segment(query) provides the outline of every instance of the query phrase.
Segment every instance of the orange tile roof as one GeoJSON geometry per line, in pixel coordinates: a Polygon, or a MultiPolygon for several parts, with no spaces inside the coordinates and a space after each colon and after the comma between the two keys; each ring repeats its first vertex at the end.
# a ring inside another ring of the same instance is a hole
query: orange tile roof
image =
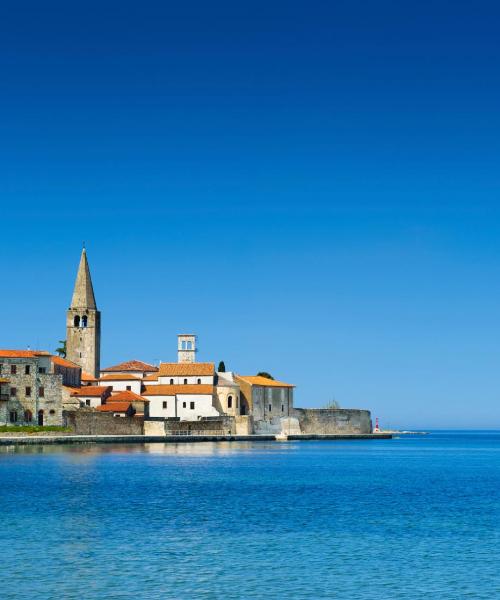
{"type": "Polygon", "coordinates": [[[155,396],[159,395],[164,396],[168,396],[188,394],[201,395],[213,395],[213,391],[214,389],[212,385],[200,385],[195,384],[191,385],[158,385],[148,386],[140,393],[144,396],[155,396]]]}
{"type": "Polygon", "coordinates": [[[130,406],[130,402],[109,402],[108,404],[102,405],[96,407],[96,410],[102,412],[127,412],[130,406]]]}
{"type": "Polygon", "coordinates": [[[246,376],[236,375],[236,377],[252,385],[264,387],[286,387],[290,388],[295,387],[295,385],[286,383],[279,381],[269,379],[265,377],[259,376],[246,376]]]}
{"type": "Polygon", "coordinates": [[[100,381],[114,381],[129,380],[133,380],[140,381],[140,378],[137,377],[128,373],[120,374],[118,373],[114,375],[112,374],[108,374],[101,377],[100,376],[100,381]]]}
{"type": "Polygon", "coordinates": [[[89,396],[96,397],[100,397],[106,392],[112,390],[111,386],[84,386],[77,389],[70,395],[77,397],[84,397],[89,396]]]}
{"type": "Polygon", "coordinates": [[[143,378],[143,381],[158,381],[158,374],[152,374],[143,378]]]}
{"type": "Polygon", "coordinates": [[[213,376],[215,371],[214,367],[214,363],[160,363],[158,376],[213,376]]]}
{"type": "Polygon", "coordinates": [[[0,352],[0,357],[5,358],[32,358],[42,356],[51,356],[47,351],[27,350],[10,350],[2,349],[0,352]]]}
{"type": "Polygon", "coordinates": [[[84,381],[97,381],[97,378],[90,374],[82,370],[81,376],[81,380],[84,381]]]}
{"type": "Polygon", "coordinates": [[[130,360],[101,370],[101,372],[109,372],[132,371],[154,372],[158,371],[158,367],[136,360],[130,360]]]}
{"type": "Polygon", "coordinates": [[[81,367],[75,363],[64,358],[57,356],[53,356],[52,355],[51,360],[54,364],[57,364],[64,367],[75,368],[81,369],[81,367]]]}
{"type": "Polygon", "coordinates": [[[143,397],[128,390],[121,391],[112,394],[112,396],[108,399],[107,403],[112,402],[126,401],[129,402],[139,401],[144,402],[149,402],[149,400],[143,397]]]}

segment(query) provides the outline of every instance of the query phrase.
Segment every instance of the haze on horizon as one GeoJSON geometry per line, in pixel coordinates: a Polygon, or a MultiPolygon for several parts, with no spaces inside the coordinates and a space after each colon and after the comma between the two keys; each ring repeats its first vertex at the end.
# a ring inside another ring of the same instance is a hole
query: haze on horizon
{"type": "Polygon", "coordinates": [[[499,336],[500,258],[499,160],[500,156],[499,7],[493,3],[426,2],[415,4],[388,2],[347,3],[307,2],[186,2],[181,5],[149,1],[72,4],[3,1],[0,11],[0,184],[2,307],[0,321],[3,347],[55,349],[62,338],[82,242],[86,243],[98,306],[102,312],[103,366],[131,358],[153,361],[175,359],[175,334],[188,329],[199,334],[200,360],[225,361],[227,368],[248,375],[263,370],[297,385],[296,406],[322,406],[334,398],[344,407],[369,408],[383,425],[407,428],[500,428],[499,336]]]}

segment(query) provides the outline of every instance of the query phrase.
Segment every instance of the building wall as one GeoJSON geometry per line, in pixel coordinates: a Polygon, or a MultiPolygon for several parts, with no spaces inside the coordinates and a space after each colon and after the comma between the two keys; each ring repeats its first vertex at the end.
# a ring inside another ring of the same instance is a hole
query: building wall
{"type": "Polygon", "coordinates": [[[265,420],[270,421],[276,417],[283,417],[288,416],[293,409],[293,388],[285,387],[270,387],[252,386],[252,414],[255,420],[265,420]]]}
{"type": "Polygon", "coordinates": [[[349,409],[309,409],[297,408],[292,411],[292,416],[296,417],[299,421],[301,433],[308,434],[361,433],[372,433],[371,413],[367,410],[349,409]]]}
{"type": "Polygon", "coordinates": [[[86,372],[98,377],[100,372],[100,357],[101,319],[100,312],[94,309],[74,308],[70,308],[67,312],[67,359],[79,365],[86,372]],[[87,326],[82,328],[81,324],[83,315],[87,317],[87,326]],[[80,317],[80,326],[76,327],[73,320],[76,316],[80,317]]]}
{"type": "Polygon", "coordinates": [[[8,394],[8,400],[0,401],[0,419],[3,424],[22,425],[30,424],[35,426],[38,422],[38,413],[42,411],[44,425],[61,425],[62,419],[62,375],[50,373],[50,357],[18,358],[6,358],[2,357],[0,375],[9,379],[9,383],[3,385],[4,393],[8,394]],[[10,412],[17,412],[17,420],[14,424],[10,422],[10,412]],[[11,373],[11,364],[16,366],[16,374],[11,373]],[[26,411],[31,411],[31,421],[27,420],[26,411]],[[25,373],[28,365],[30,373],[25,373]],[[15,388],[15,395],[10,394],[15,388]]]}
{"type": "Polygon", "coordinates": [[[176,417],[176,400],[175,396],[143,396],[150,400],[149,405],[149,415],[152,417],[161,417],[163,418],[176,417]],[[162,406],[165,401],[167,405],[166,408],[162,406]]]}
{"type": "Polygon", "coordinates": [[[236,416],[240,414],[240,395],[239,388],[235,386],[218,386],[216,388],[216,401],[215,406],[219,412],[232,416],[236,416]],[[229,398],[231,398],[231,402],[229,402],[229,398]]]}
{"type": "Polygon", "coordinates": [[[213,405],[213,395],[199,395],[183,394],[181,395],[177,395],[177,415],[182,420],[195,420],[200,417],[219,416],[219,413],[213,405]],[[194,408],[191,408],[191,403],[194,403],[194,408]]]}
{"type": "Polygon", "coordinates": [[[105,380],[103,381],[99,381],[97,385],[105,387],[112,386],[113,391],[124,391],[128,389],[134,393],[140,395],[142,387],[142,382],[138,380],[123,380],[121,381],[105,380]]]}
{"type": "MultiPolygon", "coordinates": [[[[158,383],[163,385],[167,385],[171,384],[171,379],[174,385],[183,385],[187,379],[187,385],[196,384],[209,385],[213,385],[214,380],[214,376],[188,376],[184,377],[182,376],[178,377],[172,376],[163,376],[158,378],[158,383]]],[[[147,381],[148,385],[152,382],[148,382],[147,381]]]]}

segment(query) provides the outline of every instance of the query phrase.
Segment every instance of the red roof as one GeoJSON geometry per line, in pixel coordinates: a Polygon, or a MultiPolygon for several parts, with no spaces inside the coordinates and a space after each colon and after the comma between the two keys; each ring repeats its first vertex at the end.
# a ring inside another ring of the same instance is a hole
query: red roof
{"type": "Polygon", "coordinates": [[[5,358],[32,358],[40,356],[51,356],[47,351],[27,350],[10,350],[2,349],[0,352],[0,357],[5,358]]]}
{"type": "Polygon", "coordinates": [[[160,363],[159,371],[158,375],[161,377],[170,376],[210,376],[214,375],[214,363],[160,363]]]}
{"type": "Polygon", "coordinates": [[[133,380],[139,381],[141,380],[137,377],[128,373],[118,373],[116,374],[109,374],[105,375],[100,378],[101,381],[112,381],[133,380]]]}
{"type": "Polygon", "coordinates": [[[102,412],[127,412],[131,406],[130,402],[109,402],[108,404],[102,405],[96,407],[96,410],[102,412]]]}
{"type": "Polygon", "coordinates": [[[65,367],[81,369],[81,367],[75,363],[64,358],[57,356],[51,356],[51,361],[55,364],[65,367]]]}
{"type": "Polygon", "coordinates": [[[109,372],[132,371],[154,372],[158,371],[158,367],[136,360],[130,360],[101,370],[101,372],[109,372]]]}
{"type": "Polygon", "coordinates": [[[84,386],[77,389],[70,395],[76,397],[85,397],[89,396],[94,397],[102,397],[107,391],[108,393],[112,390],[112,386],[84,386]]]}
{"type": "Polygon", "coordinates": [[[97,381],[97,378],[90,374],[82,370],[81,376],[81,380],[84,381],[97,381]]]}
{"type": "Polygon", "coordinates": [[[113,403],[116,402],[124,402],[126,401],[130,403],[136,401],[145,402],[149,402],[149,400],[139,395],[134,393],[129,390],[121,391],[112,394],[108,401],[113,403]]]}

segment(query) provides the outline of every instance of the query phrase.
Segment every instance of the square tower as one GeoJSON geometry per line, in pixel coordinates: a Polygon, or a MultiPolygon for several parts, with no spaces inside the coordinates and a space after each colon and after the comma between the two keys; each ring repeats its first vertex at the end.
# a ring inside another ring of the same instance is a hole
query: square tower
{"type": "Polygon", "coordinates": [[[196,354],[197,350],[196,345],[197,336],[193,334],[178,334],[178,363],[192,363],[196,362],[196,354]]]}

